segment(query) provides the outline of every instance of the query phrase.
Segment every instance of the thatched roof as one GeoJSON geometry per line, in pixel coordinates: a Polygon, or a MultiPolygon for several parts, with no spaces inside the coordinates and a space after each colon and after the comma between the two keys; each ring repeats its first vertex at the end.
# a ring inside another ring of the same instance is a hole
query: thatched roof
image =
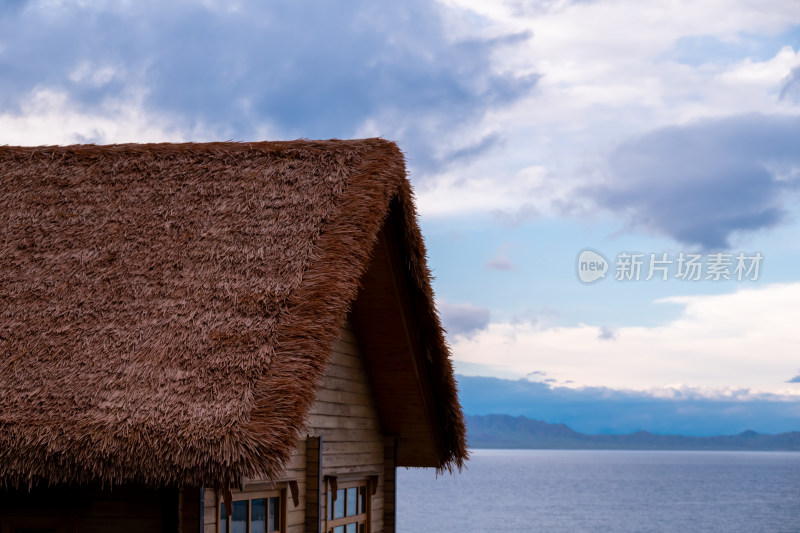
{"type": "Polygon", "coordinates": [[[429,275],[401,152],[388,140],[369,140],[0,148],[0,484],[79,483],[221,486],[237,484],[244,477],[276,476],[290,455],[330,356],[330,349],[354,299],[391,204],[401,221],[405,271],[414,286],[419,323],[424,325],[440,444],[435,463],[441,469],[461,464],[465,456],[464,430],[449,355],[433,304],[429,275]]]}

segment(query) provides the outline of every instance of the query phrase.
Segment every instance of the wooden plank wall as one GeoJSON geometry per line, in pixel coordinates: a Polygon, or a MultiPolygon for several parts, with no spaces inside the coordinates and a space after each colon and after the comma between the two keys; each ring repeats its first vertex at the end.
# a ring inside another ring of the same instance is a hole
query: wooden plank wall
{"type": "MultiPolygon", "coordinates": [[[[378,475],[378,487],[371,501],[371,533],[384,533],[384,501],[389,490],[393,507],[387,509],[394,513],[394,478],[387,487],[384,482],[389,468],[394,475],[394,465],[385,465],[385,443],[373,394],[370,387],[364,359],[349,319],[332,349],[332,359],[314,404],[309,412],[307,428],[289,462],[283,479],[277,482],[293,480],[299,484],[299,505],[295,508],[287,492],[287,533],[310,533],[317,530],[307,528],[306,505],[318,505],[307,496],[309,488],[307,467],[318,468],[315,464],[307,463],[306,437],[322,437],[322,476],[333,475],[341,477],[378,475]]],[[[216,533],[218,501],[215,490],[205,490],[204,533],[216,533]]],[[[321,532],[325,531],[327,506],[326,487],[323,480],[320,510],[321,520],[321,532]]],[[[244,490],[262,490],[270,486],[255,481],[245,484],[244,490]]],[[[388,531],[394,532],[393,525],[388,531]]]]}
{"type": "Polygon", "coordinates": [[[217,497],[217,492],[213,489],[205,489],[204,498],[204,509],[203,513],[204,527],[203,533],[216,533],[217,529],[217,511],[219,504],[217,497]]]}
{"type": "MultiPolygon", "coordinates": [[[[384,439],[374,398],[368,379],[363,355],[349,320],[342,330],[340,338],[333,346],[333,357],[309,416],[309,434],[323,437],[322,474],[344,477],[350,475],[378,475],[378,487],[371,500],[371,533],[383,533],[384,493],[384,439]]],[[[327,497],[322,502],[322,518],[327,517],[327,497]]]]}

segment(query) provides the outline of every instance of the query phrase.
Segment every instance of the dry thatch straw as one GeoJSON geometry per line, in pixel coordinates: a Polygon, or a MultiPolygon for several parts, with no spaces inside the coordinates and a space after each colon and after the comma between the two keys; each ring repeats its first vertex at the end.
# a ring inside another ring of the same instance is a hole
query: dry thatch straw
{"type": "Polygon", "coordinates": [[[425,338],[434,355],[430,361],[436,409],[445,439],[438,468],[459,467],[466,456],[464,428],[448,352],[433,304],[429,273],[401,152],[388,140],[369,140],[0,148],[0,484],[8,486],[69,482],[78,483],[219,486],[237,485],[243,477],[277,476],[294,447],[343,322],[393,199],[401,205],[406,262],[425,338]]]}

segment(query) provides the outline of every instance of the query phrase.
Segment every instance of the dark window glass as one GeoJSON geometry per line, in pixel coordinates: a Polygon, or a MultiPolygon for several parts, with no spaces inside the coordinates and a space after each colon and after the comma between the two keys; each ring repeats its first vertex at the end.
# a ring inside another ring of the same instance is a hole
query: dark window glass
{"type": "Polygon", "coordinates": [[[365,533],[365,524],[360,524],[359,529],[359,533],[365,533]]]}
{"type": "Polygon", "coordinates": [[[268,531],[266,527],[267,524],[266,519],[266,515],[267,499],[261,498],[263,499],[255,499],[251,501],[250,533],[265,533],[268,531]]]}
{"type": "Polygon", "coordinates": [[[357,507],[357,502],[358,490],[357,486],[352,488],[348,488],[346,494],[347,501],[346,504],[346,516],[352,516],[358,514],[357,507]]]}
{"type": "Polygon", "coordinates": [[[366,513],[366,487],[362,485],[359,489],[359,496],[358,509],[357,514],[362,514],[366,513]]]}
{"type": "Polygon", "coordinates": [[[280,499],[277,497],[273,497],[269,499],[269,531],[280,531],[280,499]]]}
{"type": "Polygon", "coordinates": [[[220,533],[228,533],[227,522],[227,517],[226,508],[223,502],[220,509],[220,533]]]}
{"type": "Polygon", "coordinates": [[[233,510],[230,529],[231,533],[247,533],[248,509],[248,500],[236,501],[232,503],[233,510]]]}

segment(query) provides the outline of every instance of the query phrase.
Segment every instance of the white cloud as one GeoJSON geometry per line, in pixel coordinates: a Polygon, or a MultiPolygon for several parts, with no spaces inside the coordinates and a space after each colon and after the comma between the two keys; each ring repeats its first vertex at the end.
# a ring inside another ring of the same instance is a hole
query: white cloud
{"type": "Polygon", "coordinates": [[[790,46],[785,46],[772,58],[765,61],[754,61],[748,58],[742,60],[736,63],[729,69],[720,73],[714,80],[713,91],[729,100],[734,100],[730,104],[741,107],[743,101],[762,101],[762,111],[778,111],[798,108],[790,102],[780,101],[779,92],[792,69],[800,65],[800,48],[796,51],[790,46]]]}
{"type": "Polygon", "coordinates": [[[717,387],[703,386],[690,386],[683,384],[673,384],[662,387],[639,388],[632,392],[644,394],[656,398],[676,400],[727,400],[750,401],[756,400],[769,401],[797,402],[800,397],[800,388],[794,387],[788,387],[778,388],[771,391],[761,391],[748,388],[721,386],[717,387]]]}
{"type": "MultiPolygon", "coordinates": [[[[90,143],[102,144],[132,142],[176,142],[188,140],[201,140],[213,137],[199,128],[188,130],[180,130],[170,118],[146,112],[142,106],[142,92],[131,91],[125,99],[111,99],[90,110],[84,110],[64,93],[51,88],[39,87],[22,100],[19,112],[0,112],[0,144],[23,145],[38,145],[90,143]]],[[[87,71],[86,75],[92,78],[98,75],[98,71],[87,71]]]]}
{"type": "Polygon", "coordinates": [[[472,213],[486,213],[505,214],[512,224],[514,219],[529,218],[541,211],[549,210],[552,203],[568,195],[569,188],[556,181],[548,179],[546,168],[536,165],[524,167],[518,170],[511,168],[494,168],[484,160],[476,163],[467,168],[430,177],[416,185],[417,206],[422,216],[437,217],[455,216],[472,213]]]}
{"type": "Polygon", "coordinates": [[[68,76],[71,81],[77,83],[84,83],[92,87],[101,87],[113,80],[117,73],[116,68],[110,65],[98,66],[94,66],[89,62],[83,61],[68,76]]]}
{"type": "Polygon", "coordinates": [[[505,210],[517,207],[520,195],[529,193],[543,186],[544,169],[540,167],[531,167],[522,170],[505,179],[495,174],[474,172],[471,176],[465,177],[456,173],[449,173],[438,176],[419,186],[416,191],[417,203],[420,213],[424,216],[450,216],[473,212],[490,212],[496,210],[505,210]]]}
{"type": "Polygon", "coordinates": [[[532,38],[494,54],[495,69],[520,74],[538,73],[542,76],[533,93],[509,107],[488,112],[480,126],[483,130],[504,132],[504,147],[484,155],[478,163],[487,179],[465,178],[476,174],[474,161],[448,171],[462,180],[439,177],[434,195],[439,200],[450,197],[463,200],[458,208],[430,207],[439,214],[483,210],[481,198],[503,210],[515,210],[535,199],[537,210],[546,215],[557,211],[565,190],[596,180],[608,152],[625,140],[656,128],[707,118],[751,113],[800,113],[800,100],[778,98],[781,89],[793,67],[800,65],[800,51],[785,45],[766,59],[752,55],[746,39],[767,42],[800,22],[800,4],[792,1],[716,0],[700,2],[641,2],[626,0],[527,2],[519,0],[486,3],[475,0],[445,0],[445,4],[473,10],[490,20],[504,32],[530,31],[532,38]],[[718,58],[714,49],[694,65],[679,62],[671,55],[681,38],[707,36],[731,47],[718,58]],[[531,165],[541,169],[542,178],[560,189],[557,194],[548,194],[542,187],[505,194],[506,184],[521,178],[514,173],[531,165]],[[495,174],[484,171],[494,167],[495,174]]]}
{"type": "Polygon", "coordinates": [[[599,325],[544,328],[525,323],[492,323],[486,330],[468,338],[458,337],[452,341],[454,359],[468,363],[494,365],[522,376],[536,370],[545,372],[562,383],[573,379],[571,386],[603,386],[622,389],[680,388],[740,389],[778,393],[800,393],[800,386],[786,383],[797,371],[797,347],[800,343],[797,303],[800,299],[800,282],[745,289],[727,295],[675,297],[658,301],[686,306],[683,313],[678,319],[659,327],[620,327],[615,330],[615,341],[611,342],[598,338],[599,325]]]}

